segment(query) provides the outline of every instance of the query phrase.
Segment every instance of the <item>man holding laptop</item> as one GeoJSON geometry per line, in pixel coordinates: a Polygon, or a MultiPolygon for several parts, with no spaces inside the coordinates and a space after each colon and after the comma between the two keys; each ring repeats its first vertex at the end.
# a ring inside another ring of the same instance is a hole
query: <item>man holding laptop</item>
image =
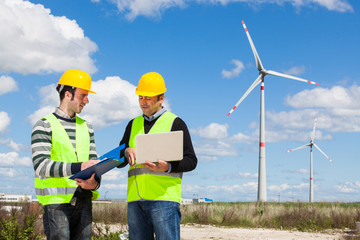
{"type": "Polygon", "coordinates": [[[154,72],[150,72],[143,75],[139,81],[138,85],[135,92],[139,97],[139,104],[144,114],[131,120],[128,124],[120,144],[125,144],[125,150],[124,154],[127,161],[119,167],[123,167],[129,162],[127,195],[128,207],[127,214],[130,240],[141,240],[154,239],[154,233],[157,240],[172,239],[180,240],[180,225],[181,215],[180,210],[182,173],[194,170],[197,164],[197,160],[188,129],[184,121],[172,113],[163,108],[162,104],[165,98],[164,94],[166,91],[164,80],[160,74],[154,72]],[[146,149],[146,145],[136,150],[136,144],[141,144],[141,139],[135,137],[142,134],[155,134],[150,137],[159,144],[154,147],[147,149],[150,158],[141,164],[136,162],[138,152],[140,158],[141,150],[146,149]],[[171,154],[166,153],[169,147],[174,147],[172,151],[175,155],[181,153],[180,157],[174,156],[175,159],[168,159],[171,154]],[[182,132],[180,141],[173,135],[177,135],[180,130],[182,132]],[[159,158],[155,160],[150,157],[151,155],[158,153],[159,158]],[[177,146],[165,145],[170,142],[177,146]]]}

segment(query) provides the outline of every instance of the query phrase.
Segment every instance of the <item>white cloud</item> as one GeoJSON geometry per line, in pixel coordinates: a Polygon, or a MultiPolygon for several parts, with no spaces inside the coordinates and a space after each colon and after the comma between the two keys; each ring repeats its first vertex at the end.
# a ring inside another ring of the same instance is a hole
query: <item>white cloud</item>
{"type": "Polygon", "coordinates": [[[336,185],[335,188],[337,192],[346,193],[358,193],[360,190],[360,182],[358,181],[357,181],[353,183],[351,182],[346,182],[343,184],[336,185]]]}
{"type": "Polygon", "coordinates": [[[0,95],[7,94],[5,93],[16,91],[18,90],[18,87],[16,82],[12,77],[8,76],[0,76],[0,87],[1,85],[0,91],[0,95]]]}
{"type": "Polygon", "coordinates": [[[197,155],[198,160],[200,161],[211,162],[219,160],[217,156],[211,156],[197,155]]]}
{"type": "Polygon", "coordinates": [[[279,192],[287,190],[287,191],[294,190],[298,190],[305,189],[309,187],[309,184],[307,183],[303,183],[296,185],[291,185],[286,183],[284,184],[278,185],[274,185],[268,186],[269,191],[279,192]]]}
{"type": "Polygon", "coordinates": [[[296,6],[297,5],[305,6],[304,5],[315,3],[313,4],[319,4],[319,5],[324,7],[329,10],[333,11],[346,12],[353,12],[353,7],[345,0],[291,0],[292,4],[296,6]]]}
{"type": "Polygon", "coordinates": [[[0,139],[0,144],[3,144],[9,147],[13,150],[17,152],[22,151],[28,150],[28,149],[25,145],[21,144],[19,144],[15,142],[10,138],[6,139],[0,139]]]}
{"type": "Polygon", "coordinates": [[[224,138],[228,136],[227,129],[230,127],[226,124],[224,124],[212,123],[205,127],[200,127],[196,129],[192,129],[190,130],[191,132],[192,133],[199,136],[203,138],[212,139],[220,139],[224,138]]]}
{"type": "Polygon", "coordinates": [[[138,103],[138,98],[134,91],[136,87],[124,79],[123,81],[120,77],[115,76],[111,77],[106,77],[106,79],[93,82],[92,87],[96,94],[91,95],[90,103],[85,108],[81,116],[93,124],[95,128],[101,128],[117,124],[125,120],[129,120],[136,116],[141,114],[141,110],[138,103]]]}
{"type": "Polygon", "coordinates": [[[309,174],[309,170],[303,169],[300,169],[296,170],[288,170],[285,172],[294,173],[305,174],[309,174]]]}
{"type": "Polygon", "coordinates": [[[7,153],[0,153],[0,166],[12,167],[13,166],[31,166],[32,164],[32,162],[30,158],[28,157],[19,157],[19,154],[16,152],[9,152],[7,153]]]}
{"type": "Polygon", "coordinates": [[[7,128],[10,124],[11,120],[7,113],[2,111],[0,111],[0,133],[6,130],[7,128]]]}
{"type": "Polygon", "coordinates": [[[305,110],[293,111],[286,112],[284,111],[280,112],[266,111],[266,119],[267,129],[277,129],[280,127],[284,129],[294,130],[298,131],[299,129],[302,130],[308,129],[306,130],[312,131],[315,117],[318,116],[318,120],[317,129],[324,127],[321,124],[322,120],[320,118],[321,115],[319,110],[309,109],[303,109],[305,110]]]}
{"type": "Polygon", "coordinates": [[[284,72],[285,74],[294,75],[300,75],[304,73],[305,71],[305,66],[295,66],[284,72]]]}
{"type": "Polygon", "coordinates": [[[267,126],[273,127],[276,126],[283,126],[283,128],[298,129],[312,129],[314,118],[318,117],[317,129],[322,129],[331,132],[360,132],[360,86],[354,85],[348,88],[339,86],[335,86],[330,89],[324,88],[317,88],[310,90],[304,90],[292,96],[287,96],[285,103],[300,110],[276,113],[270,112],[266,112],[267,122],[267,126]],[[304,108],[303,111],[299,109],[304,108]]]}
{"type": "Polygon", "coordinates": [[[217,177],[217,180],[222,181],[226,180],[230,180],[233,181],[235,179],[257,179],[258,177],[258,173],[249,173],[238,172],[234,173],[228,173],[221,175],[223,176],[217,177]]]}
{"type": "MultiPolygon", "coordinates": [[[[310,140],[313,130],[315,116],[318,117],[315,134],[315,140],[332,140],[333,136],[329,133],[340,132],[360,132],[360,87],[354,85],[348,88],[337,86],[330,89],[322,88],[316,88],[312,90],[304,90],[292,96],[288,96],[286,102],[293,107],[305,108],[293,111],[282,112],[266,111],[266,142],[304,141],[304,145],[310,140]]],[[[256,127],[256,129],[249,135],[240,132],[228,137],[228,126],[216,123],[212,123],[208,126],[191,129],[191,132],[205,139],[221,139],[221,141],[212,142],[204,141],[199,141],[194,144],[197,154],[201,156],[200,160],[213,161],[218,160],[218,156],[237,156],[237,149],[235,144],[239,143],[252,144],[258,142],[259,134],[258,126],[254,121],[249,128],[256,127]]],[[[291,148],[295,148],[299,146],[288,146],[291,148]]]]}
{"type": "MultiPolygon", "coordinates": [[[[225,0],[210,0],[211,3],[220,3],[224,5],[226,5],[230,3],[242,2],[247,3],[251,5],[270,4],[277,4],[283,7],[284,3],[288,3],[292,5],[297,8],[304,7],[311,7],[319,5],[319,6],[324,7],[329,10],[331,11],[348,12],[353,12],[353,7],[345,0],[279,0],[225,0]]],[[[198,0],[198,2],[202,2],[206,3],[209,1],[205,0],[198,0]]]]}
{"type": "MultiPolygon", "coordinates": [[[[119,12],[124,13],[127,19],[132,20],[139,16],[152,17],[159,18],[164,11],[170,8],[176,8],[174,7],[184,8],[188,4],[192,3],[212,5],[218,4],[225,5],[223,6],[233,3],[243,3],[248,4],[254,6],[258,6],[262,4],[276,4],[280,6],[284,6],[284,3],[288,3],[292,5],[298,9],[302,7],[313,7],[320,6],[325,8],[330,11],[347,12],[353,12],[353,7],[345,0],[281,0],[283,1],[275,0],[158,0],[154,1],[140,0],[106,0],[114,4],[118,7],[119,12]]],[[[98,2],[101,0],[90,0],[93,2],[98,2]]]]}
{"type": "Polygon", "coordinates": [[[258,178],[258,174],[256,172],[255,174],[249,173],[243,173],[239,172],[238,174],[237,172],[237,176],[239,176],[241,178],[258,178]]]}
{"type": "Polygon", "coordinates": [[[360,86],[354,85],[349,88],[345,88],[341,86],[335,86],[330,89],[324,88],[315,88],[311,90],[305,90],[298,93],[293,96],[287,96],[285,103],[290,106],[296,108],[304,108],[311,107],[335,109],[347,109],[349,114],[356,113],[360,115],[360,97],[360,86]]]}
{"type": "Polygon", "coordinates": [[[0,2],[0,30],[1,34],[0,43],[0,71],[7,72],[16,72],[26,74],[48,72],[61,72],[71,68],[76,68],[92,73],[97,70],[92,59],[90,58],[90,54],[98,50],[97,45],[84,35],[83,29],[79,27],[75,20],[71,20],[63,16],[59,17],[50,14],[50,9],[46,9],[42,4],[34,4],[28,1],[18,0],[4,0],[0,2]]]}
{"type": "MultiPolygon", "coordinates": [[[[275,142],[294,141],[298,141],[309,142],[311,138],[312,132],[312,125],[309,125],[303,129],[299,128],[296,131],[296,128],[291,129],[287,128],[282,129],[281,127],[277,128],[277,130],[273,129],[266,130],[266,141],[269,142],[275,142]]],[[[314,139],[319,140],[331,140],[333,139],[332,135],[328,134],[323,134],[323,132],[317,129],[316,130],[314,139]]]]}
{"type": "Polygon", "coordinates": [[[125,184],[101,184],[101,191],[107,191],[105,190],[116,191],[126,191],[127,189],[127,183],[123,183],[125,184]]]}
{"type": "Polygon", "coordinates": [[[304,169],[300,169],[295,171],[295,172],[302,174],[309,174],[309,170],[304,169]]]}
{"type": "Polygon", "coordinates": [[[154,17],[156,18],[161,17],[161,13],[166,10],[173,7],[185,7],[186,0],[158,0],[154,1],[140,0],[108,0],[111,2],[115,3],[117,7],[120,12],[126,12],[126,18],[130,20],[134,20],[138,16],[154,17]]]}
{"type": "Polygon", "coordinates": [[[251,136],[249,136],[244,134],[240,132],[236,134],[231,137],[230,140],[234,142],[241,143],[253,144],[254,143],[257,141],[258,141],[258,133],[256,137],[255,135],[255,131],[254,134],[251,136]]]}
{"type": "Polygon", "coordinates": [[[231,62],[235,65],[235,69],[234,67],[231,71],[226,70],[222,70],[222,77],[225,78],[231,78],[239,76],[239,75],[242,71],[244,69],[244,65],[241,61],[234,59],[231,62]]]}
{"type": "MultiPolygon", "coordinates": [[[[236,149],[233,144],[228,143],[224,141],[219,140],[217,141],[207,141],[199,143],[195,141],[193,142],[195,151],[197,155],[212,156],[237,156],[236,149]]],[[[208,158],[202,158],[201,159],[205,160],[208,158]]],[[[211,161],[214,158],[210,158],[211,161]]]]}
{"type": "Polygon", "coordinates": [[[203,187],[201,187],[197,185],[193,184],[189,185],[185,184],[182,184],[182,195],[187,194],[189,195],[189,193],[203,192],[203,187]]]}
{"type": "Polygon", "coordinates": [[[108,172],[102,176],[102,182],[111,181],[116,181],[125,180],[127,181],[128,174],[127,171],[120,171],[120,170],[115,168],[114,170],[108,172]]]}
{"type": "Polygon", "coordinates": [[[49,106],[49,105],[54,107],[59,105],[60,100],[58,92],[56,90],[56,84],[53,84],[39,88],[39,94],[41,97],[41,103],[40,101],[41,106],[49,106]]]}
{"type": "Polygon", "coordinates": [[[224,193],[229,194],[235,194],[240,192],[241,193],[253,192],[257,191],[258,185],[258,183],[256,182],[250,182],[240,185],[237,184],[233,185],[229,185],[219,186],[213,185],[207,186],[207,192],[213,193],[224,194],[224,193]]]}
{"type": "Polygon", "coordinates": [[[0,175],[3,176],[11,178],[19,176],[19,172],[17,171],[13,168],[1,168],[0,166],[0,175]]]}
{"type": "MultiPolygon", "coordinates": [[[[92,84],[92,88],[97,94],[89,94],[89,104],[86,105],[80,116],[91,123],[96,129],[102,128],[120,123],[122,121],[131,119],[136,116],[141,114],[141,110],[138,103],[138,98],[135,94],[135,86],[117,76],[106,77],[105,80],[93,81],[92,84]]],[[[53,112],[56,107],[59,106],[59,99],[58,94],[55,89],[55,85],[50,85],[40,88],[39,93],[41,99],[40,108],[28,117],[32,125],[38,120],[48,114],[53,112]]],[[[171,109],[166,101],[163,105],[169,110],[171,109]]]]}
{"type": "Polygon", "coordinates": [[[59,105],[54,105],[52,106],[46,106],[42,107],[34,112],[34,113],[28,116],[29,121],[32,126],[40,119],[44,117],[50,113],[53,113],[55,109],[56,106],[58,106],[59,105]]]}

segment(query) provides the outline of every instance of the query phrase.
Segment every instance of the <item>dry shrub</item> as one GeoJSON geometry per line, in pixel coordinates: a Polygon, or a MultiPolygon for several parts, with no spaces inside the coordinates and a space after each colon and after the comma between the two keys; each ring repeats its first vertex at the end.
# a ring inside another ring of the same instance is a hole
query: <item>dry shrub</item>
{"type": "Polygon", "coordinates": [[[321,229],[326,229],[331,228],[331,221],[329,222],[329,218],[325,215],[321,214],[316,208],[312,207],[308,207],[298,206],[300,207],[295,207],[282,212],[272,220],[276,220],[271,222],[276,225],[272,227],[282,227],[286,229],[291,229],[295,228],[298,230],[303,231],[310,230],[315,231],[321,229]]]}
{"type": "Polygon", "coordinates": [[[34,204],[25,202],[17,203],[0,203],[0,239],[12,240],[13,239],[26,239],[30,240],[41,239],[42,229],[42,222],[39,218],[39,207],[34,204]]]}
{"type": "MultiPolygon", "coordinates": [[[[242,227],[253,227],[274,228],[295,229],[303,231],[320,231],[328,229],[355,229],[355,222],[360,220],[360,203],[310,203],[294,202],[274,203],[268,202],[264,203],[250,202],[224,203],[217,202],[213,203],[200,203],[180,206],[182,215],[181,222],[183,224],[193,223],[196,224],[209,224],[219,226],[242,227]]],[[[127,226],[127,203],[113,203],[109,204],[101,203],[93,203],[93,211],[94,229],[98,231],[98,235],[121,231],[126,231],[126,229],[109,229],[116,225],[127,226]]],[[[24,215],[36,215],[38,219],[35,223],[36,232],[42,232],[42,219],[40,218],[42,209],[38,205],[26,204],[19,204],[23,207],[18,215],[18,222],[24,221],[24,215]]],[[[9,213],[2,208],[0,202],[0,219],[11,220],[9,213]]],[[[360,240],[356,235],[346,239],[355,239],[360,240]]]]}
{"type": "Polygon", "coordinates": [[[212,222],[213,216],[212,218],[213,214],[212,206],[209,206],[205,204],[193,204],[189,205],[183,205],[181,206],[181,210],[182,216],[181,223],[189,223],[208,224],[213,224],[213,220],[212,222]]]}
{"type": "Polygon", "coordinates": [[[182,216],[182,223],[214,224],[220,226],[247,227],[254,227],[294,229],[302,231],[319,231],[329,229],[355,229],[355,221],[360,221],[360,203],[304,203],[300,202],[268,203],[270,202],[260,203],[255,202],[221,203],[217,202],[212,204],[203,203],[181,206],[182,216]]]}
{"type": "Polygon", "coordinates": [[[233,225],[233,223],[237,221],[237,217],[238,217],[235,210],[233,209],[235,208],[231,208],[231,209],[226,210],[223,215],[223,217],[221,223],[223,225],[233,225]]]}
{"type": "Polygon", "coordinates": [[[93,221],[96,222],[106,223],[121,224],[127,224],[127,207],[126,203],[109,203],[111,204],[103,203],[95,203],[97,204],[93,204],[93,221]]]}

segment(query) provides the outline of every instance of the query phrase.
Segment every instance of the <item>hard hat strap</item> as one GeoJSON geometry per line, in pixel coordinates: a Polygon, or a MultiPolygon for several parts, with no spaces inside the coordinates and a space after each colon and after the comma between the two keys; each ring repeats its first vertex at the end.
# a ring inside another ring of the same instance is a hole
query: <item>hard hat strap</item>
{"type": "MultiPolygon", "coordinates": [[[[64,88],[65,85],[61,84],[60,83],[59,91],[57,92],[61,93],[64,88]]],[[[74,88],[76,87],[72,86],[71,85],[72,89],[76,89],[74,88]]]]}
{"type": "Polygon", "coordinates": [[[62,89],[63,91],[64,85],[61,84],[59,89],[59,93],[61,93],[62,89]]]}

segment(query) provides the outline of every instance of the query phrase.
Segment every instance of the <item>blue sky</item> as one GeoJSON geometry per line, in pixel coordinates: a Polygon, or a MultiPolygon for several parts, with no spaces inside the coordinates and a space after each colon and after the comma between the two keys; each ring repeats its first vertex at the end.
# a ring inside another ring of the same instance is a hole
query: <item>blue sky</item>
{"type": "MultiPolygon", "coordinates": [[[[358,146],[360,127],[360,91],[359,80],[360,28],[359,1],[333,0],[236,0],[210,1],[162,0],[156,1],[134,0],[84,0],[42,1],[2,0],[0,4],[0,168],[1,192],[9,193],[34,194],[34,173],[31,160],[30,138],[32,127],[36,120],[54,110],[58,103],[55,85],[63,72],[73,68],[89,72],[93,80],[92,88],[98,93],[90,96],[90,102],[80,115],[94,125],[98,155],[102,154],[118,145],[128,121],[140,113],[134,90],[142,74],[153,70],[162,74],[166,82],[166,107],[184,120],[190,130],[199,164],[193,172],[185,173],[183,179],[183,198],[206,197],[219,201],[257,201],[259,100],[260,86],[256,87],[229,117],[225,116],[258,76],[253,54],[241,22],[244,20],[263,64],[265,68],[318,82],[319,86],[273,76],[265,76],[267,201],[308,201],[310,156],[308,148],[286,153],[290,149],[309,143],[315,117],[318,117],[315,142],[334,162],[330,163],[318,150],[314,149],[314,201],[360,201],[360,191],[358,146]]],[[[126,198],[127,168],[114,170],[104,175],[100,192],[103,198],[126,198]]]]}

